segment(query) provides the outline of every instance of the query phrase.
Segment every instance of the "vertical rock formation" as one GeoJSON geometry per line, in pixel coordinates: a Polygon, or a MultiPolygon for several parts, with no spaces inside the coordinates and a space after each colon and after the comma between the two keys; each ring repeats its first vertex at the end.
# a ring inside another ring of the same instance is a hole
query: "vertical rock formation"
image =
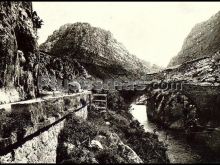
{"type": "Polygon", "coordinates": [[[36,31],[34,30],[32,16],[32,6],[31,2],[8,2],[4,1],[0,3],[0,72],[0,95],[2,96],[0,99],[0,104],[8,102],[16,101],[29,98],[32,98],[36,96],[37,88],[36,90],[37,83],[36,79],[37,75],[37,56],[37,52],[36,31]]]}
{"type": "Polygon", "coordinates": [[[219,35],[220,29],[220,12],[219,12],[206,21],[203,22],[195,25],[195,27],[194,27],[186,38],[183,44],[181,51],[170,61],[169,66],[180,64],[184,62],[188,61],[207,56],[213,56],[215,53],[220,51],[220,39],[219,35]]]}

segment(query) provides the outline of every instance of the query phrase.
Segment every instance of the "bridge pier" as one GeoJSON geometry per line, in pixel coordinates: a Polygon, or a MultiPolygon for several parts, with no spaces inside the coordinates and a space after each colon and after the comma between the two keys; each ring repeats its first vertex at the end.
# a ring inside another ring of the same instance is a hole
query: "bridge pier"
{"type": "Polygon", "coordinates": [[[198,111],[199,119],[201,124],[207,124],[208,122],[212,122],[213,126],[219,126],[220,124],[219,117],[220,119],[220,113],[219,109],[220,105],[220,87],[218,86],[204,86],[196,85],[186,84],[183,86],[183,90],[182,93],[186,95],[196,106],[198,111]]]}

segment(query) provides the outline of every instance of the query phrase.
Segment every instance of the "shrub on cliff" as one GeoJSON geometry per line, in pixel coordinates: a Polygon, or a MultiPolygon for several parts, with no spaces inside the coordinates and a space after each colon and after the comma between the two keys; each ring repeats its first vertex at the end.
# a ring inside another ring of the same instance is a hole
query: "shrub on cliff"
{"type": "MultiPolygon", "coordinates": [[[[130,159],[126,159],[123,157],[127,155],[119,150],[119,146],[124,146],[119,137],[115,136],[109,129],[106,125],[90,121],[85,122],[80,120],[74,116],[68,118],[63,131],[60,133],[59,140],[59,145],[57,149],[57,162],[70,163],[128,163],[135,163],[132,157],[130,159]],[[100,141],[100,143],[103,147],[100,149],[91,146],[93,140],[97,141],[95,142],[100,141]]],[[[133,152],[129,147],[128,150],[129,152],[133,152]]],[[[134,156],[135,158],[135,153],[134,156]]]]}
{"type": "Polygon", "coordinates": [[[143,161],[148,163],[165,162],[163,163],[168,162],[168,161],[165,154],[166,149],[163,144],[163,143],[158,141],[158,137],[157,136],[150,133],[146,133],[144,129],[137,120],[133,120],[131,115],[130,115],[128,111],[115,111],[109,110],[107,113],[107,118],[103,118],[105,117],[99,112],[92,110],[90,110],[88,120],[97,124],[103,127],[108,120],[110,123],[109,127],[105,127],[112,132],[115,132],[120,137],[123,142],[131,147],[140,157],[143,161]]]}
{"type": "Polygon", "coordinates": [[[98,110],[94,107],[90,107],[88,113],[88,117],[87,121],[81,121],[73,116],[73,117],[68,119],[65,125],[64,129],[61,133],[59,138],[60,144],[58,148],[59,153],[58,154],[59,161],[63,160],[72,159],[72,162],[82,162],[82,156],[85,163],[86,162],[90,162],[95,160],[102,163],[128,163],[141,162],[142,160],[146,163],[163,163],[167,162],[165,151],[166,150],[162,142],[159,142],[157,136],[150,133],[146,133],[144,129],[137,120],[133,120],[132,115],[128,111],[128,106],[120,95],[118,91],[98,91],[104,93],[108,93],[108,109],[106,112],[98,110]],[[67,157],[62,157],[62,153],[65,153],[67,149],[63,145],[64,141],[70,143],[74,145],[76,149],[71,152],[71,154],[66,153],[67,157]],[[95,149],[89,147],[92,140],[95,140],[99,142],[103,149],[95,149]],[[81,153],[80,149],[85,150],[85,153],[91,152],[94,154],[90,154],[91,158],[89,158],[81,153]],[[129,157],[127,153],[124,152],[127,150],[134,156],[129,157]],[[120,145],[127,149],[120,150],[120,145]],[[108,140],[102,140],[103,138],[108,140]],[[122,143],[118,143],[119,140],[122,143]]]}

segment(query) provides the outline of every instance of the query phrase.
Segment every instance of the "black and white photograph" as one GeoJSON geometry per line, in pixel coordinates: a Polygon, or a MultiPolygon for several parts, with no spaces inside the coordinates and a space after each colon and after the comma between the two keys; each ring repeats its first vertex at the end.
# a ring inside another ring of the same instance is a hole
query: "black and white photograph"
{"type": "Polygon", "coordinates": [[[39,163],[64,164],[68,163],[75,164],[164,164],[220,163],[220,2],[159,1],[33,1],[0,1],[0,164],[39,163]]]}

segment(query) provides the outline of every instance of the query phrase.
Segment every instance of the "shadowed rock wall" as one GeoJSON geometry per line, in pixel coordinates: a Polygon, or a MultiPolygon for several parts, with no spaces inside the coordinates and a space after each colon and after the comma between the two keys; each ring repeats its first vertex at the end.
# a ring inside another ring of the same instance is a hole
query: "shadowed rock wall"
{"type": "Polygon", "coordinates": [[[2,96],[0,99],[0,104],[10,102],[33,98],[36,96],[37,88],[36,90],[37,78],[37,70],[38,66],[36,60],[37,62],[37,57],[38,51],[36,39],[36,31],[34,30],[32,18],[32,2],[12,2],[2,1],[0,4],[0,95],[2,96]]]}

